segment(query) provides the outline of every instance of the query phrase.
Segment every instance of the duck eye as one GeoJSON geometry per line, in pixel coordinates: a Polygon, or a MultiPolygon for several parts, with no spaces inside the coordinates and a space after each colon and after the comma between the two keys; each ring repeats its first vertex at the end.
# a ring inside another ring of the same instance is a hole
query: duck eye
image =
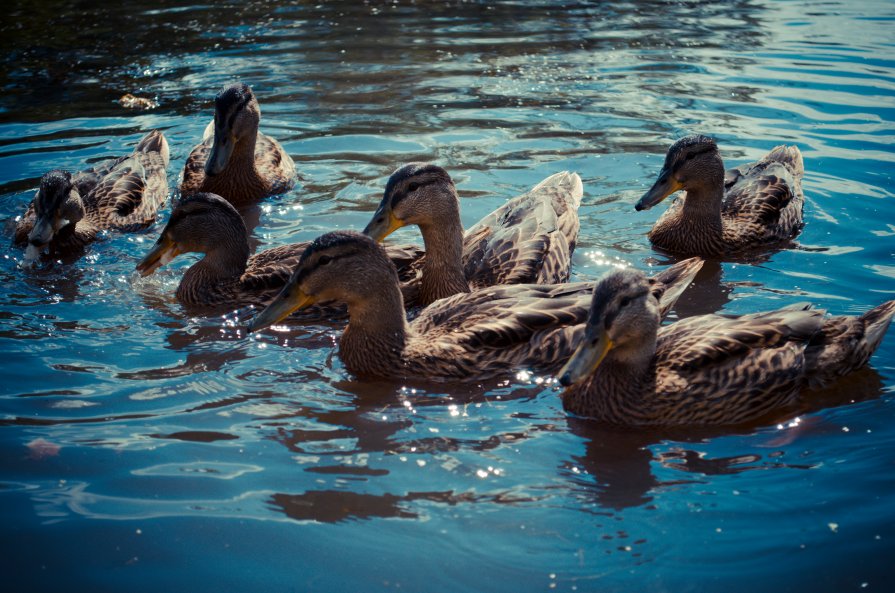
{"type": "Polygon", "coordinates": [[[417,190],[420,186],[420,184],[415,182],[408,184],[408,192],[412,192],[417,190]]]}
{"type": "Polygon", "coordinates": [[[631,301],[631,297],[625,297],[621,299],[620,304],[621,307],[625,307],[629,305],[631,301]]]}
{"type": "Polygon", "coordinates": [[[331,256],[326,255],[322,255],[318,260],[318,265],[323,266],[329,264],[332,260],[331,256]]]}

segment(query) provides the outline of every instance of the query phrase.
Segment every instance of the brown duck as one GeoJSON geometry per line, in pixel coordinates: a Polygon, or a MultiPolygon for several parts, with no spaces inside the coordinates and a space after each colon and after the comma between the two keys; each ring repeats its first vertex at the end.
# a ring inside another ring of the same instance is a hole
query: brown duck
{"type": "Polygon", "coordinates": [[[181,187],[181,196],[202,192],[219,194],[235,206],[251,204],[267,196],[286,192],[294,186],[295,167],[292,159],[277,141],[259,132],[260,108],[252,90],[244,83],[237,83],[223,89],[215,98],[215,117],[205,130],[203,141],[192,150],[185,165],[181,187]]]}
{"type": "Polygon", "coordinates": [[[30,266],[45,249],[54,257],[78,254],[103,230],[134,231],[151,225],[159,208],[164,204],[168,190],[166,170],[169,159],[168,145],[162,133],[156,130],[145,135],[130,155],[105,161],[90,169],[74,174],[60,170],[53,170],[43,176],[37,194],[16,226],[14,243],[27,246],[24,263],[30,266]]]}
{"type": "Polygon", "coordinates": [[[657,180],[635,206],[638,211],[648,209],[678,190],[684,190],[685,194],[676,199],[654,225],[648,236],[653,245],[666,251],[682,254],[717,257],[769,246],[791,239],[803,227],[802,214],[804,198],[801,185],[804,169],[801,153],[796,146],[778,146],[762,159],[726,172],[715,141],[708,137],[696,135],[683,138],[671,146],[657,180]]]}
{"type": "MultiPolygon", "coordinates": [[[[385,250],[368,236],[352,232],[330,232],[316,239],[303,253],[291,278],[278,297],[250,323],[249,331],[260,331],[292,313],[318,302],[333,301],[348,303],[349,322],[340,340],[339,355],[349,372],[362,378],[480,380],[523,368],[549,373],[558,370],[580,340],[594,283],[543,285],[526,284],[494,286],[442,299],[425,308],[413,322],[407,322],[398,275],[385,250]]],[[[702,266],[702,260],[692,259],[679,263],[648,282],[655,299],[667,311],[702,266]]]]}
{"type": "Polygon", "coordinates": [[[608,274],[596,285],[589,317],[577,350],[560,373],[564,408],[573,413],[611,423],[630,425],[727,425],[743,423],[766,417],[774,411],[796,404],[802,389],[820,387],[866,364],[881,340],[895,311],[895,300],[883,304],[858,317],[842,316],[824,318],[824,313],[802,304],[770,312],[738,316],[705,315],[687,318],[660,328],[660,307],[644,275],[631,269],[608,274]]]}
{"type": "MultiPolygon", "coordinates": [[[[188,306],[231,309],[248,305],[265,306],[272,300],[288,281],[302,253],[310,242],[305,242],[274,247],[250,257],[249,236],[243,219],[233,206],[221,197],[213,194],[201,193],[184,198],[178,202],[154,246],[135,268],[141,276],[146,277],[182,253],[200,253],[205,256],[185,272],[175,294],[181,303],[188,306]]],[[[387,251],[389,257],[399,269],[405,270],[421,255],[417,248],[405,246],[392,246],[387,251]]]]}
{"type": "Polygon", "coordinates": [[[548,177],[528,192],[511,200],[484,218],[464,233],[460,218],[459,198],[453,180],[443,168],[427,163],[411,163],[396,170],[388,180],[381,203],[363,232],[379,242],[403,225],[418,225],[423,236],[425,255],[415,264],[419,274],[403,289],[409,305],[425,306],[439,299],[488,286],[525,283],[552,284],[568,281],[572,253],[579,233],[578,209],[583,193],[582,181],[577,174],[564,172],[548,177]]]}

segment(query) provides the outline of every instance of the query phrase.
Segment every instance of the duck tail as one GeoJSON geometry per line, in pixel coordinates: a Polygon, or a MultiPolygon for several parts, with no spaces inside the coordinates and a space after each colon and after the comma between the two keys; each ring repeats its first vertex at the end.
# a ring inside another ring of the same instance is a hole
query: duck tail
{"type": "Polygon", "coordinates": [[[536,185],[531,191],[533,192],[552,187],[563,190],[569,194],[576,210],[579,206],[583,196],[583,183],[580,177],[577,173],[566,171],[562,171],[546,178],[536,185]]]}
{"type": "Polygon", "coordinates": [[[698,257],[693,257],[679,262],[660,272],[650,279],[651,291],[660,303],[660,314],[663,319],[668,314],[687,287],[689,287],[706,261],[698,257]]]}
{"type": "Polygon", "coordinates": [[[872,309],[861,315],[859,319],[863,323],[865,330],[865,340],[871,353],[877,349],[891,322],[893,315],[895,315],[895,299],[882,304],[872,309]]]}
{"type": "Polygon", "coordinates": [[[136,147],[134,152],[148,154],[154,152],[160,153],[166,168],[169,162],[169,150],[167,141],[160,130],[152,130],[143,137],[136,147]]]}
{"type": "Polygon", "coordinates": [[[800,178],[804,175],[804,164],[801,152],[797,146],[790,146],[782,145],[776,147],[767,155],[766,160],[775,161],[782,163],[792,170],[795,175],[800,178]]]}
{"type": "Polygon", "coordinates": [[[870,310],[858,317],[844,316],[834,316],[825,321],[823,331],[812,339],[806,352],[809,372],[808,381],[809,386],[814,388],[826,386],[840,377],[865,365],[881,342],[895,312],[895,301],[889,301],[870,310]]]}

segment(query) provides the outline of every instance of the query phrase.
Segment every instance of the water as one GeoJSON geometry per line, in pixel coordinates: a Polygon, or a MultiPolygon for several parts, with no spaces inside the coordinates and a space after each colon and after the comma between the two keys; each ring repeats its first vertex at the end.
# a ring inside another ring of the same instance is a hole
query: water
{"type": "MultiPolygon", "coordinates": [[[[250,340],[220,320],[188,318],[172,296],[188,257],[148,280],[135,279],[133,268],[162,226],[141,233],[106,236],[75,264],[24,272],[15,267],[22,251],[10,247],[0,261],[4,290],[0,297],[2,561],[6,590],[371,591],[836,591],[887,590],[895,544],[893,456],[895,452],[895,332],[890,332],[868,368],[817,397],[802,415],[742,430],[656,432],[609,429],[566,416],[555,391],[532,377],[502,377],[488,385],[412,390],[353,381],[334,354],[340,324],[304,326],[250,340]]],[[[209,120],[214,92],[235,78],[253,85],[262,107],[262,129],[282,141],[303,177],[295,190],[258,207],[254,237],[264,247],[308,239],[335,228],[363,228],[391,171],[406,160],[432,160],[448,168],[459,187],[466,226],[554,171],[576,169],[587,187],[574,277],[594,278],[618,261],[643,268],[669,261],[651,250],[644,236],[663,208],[636,214],[632,205],[654,178],[669,143],[686,132],[714,135],[729,166],[753,160],[781,142],[798,144],[805,157],[806,222],[798,247],[754,264],[710,264],[676,309],[678,317],[715,311],[742,313],[810,300],[838,314],[862,312],[895,293],[895,149],[895,4],[806,1],[793,2],[536,4],[401,3],[175,5],[141,1],[101,8],[73,2],[13,3],[0,26],[0,219],[21,214],[43,172],[125,153],[147,129],[163,128],[171,145],[170,185],[209,120]],[[158,109],[127,111],[114,102],[127,92],[158,99],[158,109]]],[[[396,239],[419,242],[417,230],[404,229],[396,239]]]]}

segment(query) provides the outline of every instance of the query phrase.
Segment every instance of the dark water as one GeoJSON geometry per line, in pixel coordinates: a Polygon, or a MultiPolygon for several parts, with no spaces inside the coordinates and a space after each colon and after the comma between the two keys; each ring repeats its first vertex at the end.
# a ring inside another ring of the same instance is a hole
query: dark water
{"type": "MultiPolygon", "coordinates": [[[[0,297],[2,574],[6,591],[835,591],[890,590],[895,536],[895,332],[890,332],[869,368],[815,398],[806,413],[774,425],[714,433],[611,430],[565,416],[556,393],[534,377],[505,377],[488,385],[414,390],[353,381],[334,354],[339,325],[313,325],[249,340],[219,319],[190,319],[172,297],[186,260],[146,280],[134,279],[133,267],[158,232],[160,225],[139,235],[108,235],[77,263],[24,272],[15,267],[22,253],[11,246],[0,261],[4,290],[0,297]]],[[[262,130],[282,140],[303,177],[294,192],[262,203],[254,236],[264,246],[309,239],[330,229],[363,227],[391,171],[406,160],[433,160],[450,170],[460,190],[465,225],[556,170],[578,170],[587,187],[574,275],[593,279],[615,262],[643,267],[668,263],[650,249],[644,235],[662,209],[636,214],[633,204],[658,170],[669,142],[691,131],[715,135],[729,165],[753,160],[781,142],[798,144],[805,156],[806,227],[795,247],[758,264],[711,264],[676,309],[679,316],[718,311],[741,313],[810,300],[836,313],[860,313],[895,293],[895,41],[892,2],[611,2],[587,5],[549,3],[229,4],[18,2],[7,8],[0,27],[0,218],[11,220],[23,211],[42,172],[125,153],[150,128],[164,128],[171,147],[170,184],[175,188],[183,161],[209,120],[215,90],[235,78],[252,84],[262,105],[262,130]],[[157,110],[128,111],[115,102],[125,91],[159,100],[157,110]]],[[[417,231],[407,228],[397,239],[419,241],[417,231]]]]}

